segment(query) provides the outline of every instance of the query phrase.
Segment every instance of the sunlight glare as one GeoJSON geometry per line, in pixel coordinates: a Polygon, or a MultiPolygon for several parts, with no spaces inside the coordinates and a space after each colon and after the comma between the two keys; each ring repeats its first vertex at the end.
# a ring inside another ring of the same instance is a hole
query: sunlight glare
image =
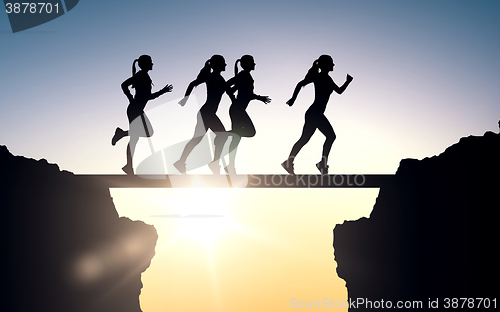
{"type": "Polygon", "coordinates": [[[184,196],[179,197],[177,193],[175,199],[167,200],[170,208],[179,216],[178,221],[179,227],[173,241],[179,242],[186,240],[193,240],[202,244],[205,248],[210,249],[218,237],[232,231],[238,231],[239,227],[229,215],[228,204],[231,197],[231,192],[236,190],[229,190],[209,188],[204,188],[202,182],[197,180],[189,192],[182,192],[184,196]]]}

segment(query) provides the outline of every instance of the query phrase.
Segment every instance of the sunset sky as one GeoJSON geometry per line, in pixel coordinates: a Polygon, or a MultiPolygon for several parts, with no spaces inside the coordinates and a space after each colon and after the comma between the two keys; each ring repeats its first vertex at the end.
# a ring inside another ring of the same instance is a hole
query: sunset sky
{"type": "MultiPolygon", "coordinates": [[[[81,0],[75,8],[61,17],[35,28],[13,34],[6,14],[0,14],[0,104],[0,145],[6,145],[13,154],[57,163],[61,169],[77,173],[120,173],[125,161],[126,139],[111,147],[110,141],[116,127],[127,128],[126,108],[128,103],[119,85],[130,76],[133,60],[143,54],[151,55],[155,67],[150,73],[156,91],[168,83],[174,86],[173,91],[149,103],[146,110],[155,130],[152,142],[156,150],[187,140],[193,133],[197,111],[205,98],[205,85],[197,87],[190,102],[184,108],[176,104],[206,61],[214,54],[223,54],[228,65],[223,77],[232,78],[234,61],[245,54],[253,55],[257,65],[252,74],[255,81],[255,93],[270,96],[272,103],[251,102],[247,110],[257,128],[257,136],[241,141],[236,164],[239,173],[285,173],[280,165],[300,135],[305,111],[313,101],[313,85],[305,86],[292,108],[285,104],[315,59],[324,54],[332,55],[336,66],[331,76],[340,86],[348,73],[355,78],[343,95],[332,95],[326,113],[337,135],[330,157],[330,173],[395,173],[401,158],[422,158],[437,155],[464,136],[481,135],[486,131],[498,131],[500,86],[500,3],[496,1],[427,0],[413,1],[256,0],[240,1],[81,0]]],[[[182,190],[111,190],[120,215],[155,225],[160,236],[152,265],[143,276],[144,287],[141,303],[145,312],[202,310],[221,311],[290,310],[289,299],[318,300],[325,297],[347,299],[347,292],[342,281],[336,276],[332,245],[332,229],[336,224],[370,215],[378,190],[219,190],[212,193],[201,189],[182,190]],[[224,215],[210,220],[168,219],[150,216],[193,213],[175,209],[198,209],[203,205],[205,214],[224,215]],[[201,222],[206,228],[201,236],[188,221],[201,222]],[[202,203],[186,201],[189,197],[206,198],[202,203]]],[[[319,160],[324,138],[318,131],[294,162],[297,173],[318,173],[314,165],[319,160]]],[[[226,127],[230,128],[229,99],[225,95],[217,113],[226,127]]],[[[147,140],[138,144],[136,165],[150,154],[147,140]]],[[[207,168],[201,168],[195,173],[208,173],[207,168]]]]}

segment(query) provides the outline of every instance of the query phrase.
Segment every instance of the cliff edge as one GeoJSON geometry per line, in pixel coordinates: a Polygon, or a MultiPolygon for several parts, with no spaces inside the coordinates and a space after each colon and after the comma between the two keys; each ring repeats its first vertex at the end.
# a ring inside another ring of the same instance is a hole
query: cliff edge
{"type": "Polygon", "coordinates": [[[132,221],[126,218],[119,218],[107,187],[82,181],[69,172],[59,170],[58,166],[43,160],[38,161],[12,155],[5,146],[0,146],[0,192],[2,259],[2,288],[0,306],[2,311],[41,311],[74,312],[103,311],[140,312],[139,295],[142,287],[141,273],[147,269],[154,254],[157,237],[154,227],[139,221],[132,221]]]}
{"type": "MultiPolygon", "coordinates": [[[[500,206],[500,134],[488,132],[481,136],[470,136],[462,139],[439,155],[421,160],[409,159],[402,160],[395,176],[394,182],[381,188],[374,208],[369,218],[346,222],[334,228],[334,247],[338,275],[346,281],[349,298],[354,302],[359,298],[372,301],[379,301],[379,309],[372,306],[373,310],[381,311],[380,301],[392,301],[393,309],[397,301],[423,301],[423,307],[417,311],[429,309],[429,304],[437,299],[440,309],[444,308],[446,298],[494,298],[498,296],[497,282],[499,277],[498,256],[499,229],[496,214],[500,206]]],[[[369,306],[354,306],[358,310],[370,310],[369,306]]],[[[460,307],[463,302],[458,300],[460,307]]]]}

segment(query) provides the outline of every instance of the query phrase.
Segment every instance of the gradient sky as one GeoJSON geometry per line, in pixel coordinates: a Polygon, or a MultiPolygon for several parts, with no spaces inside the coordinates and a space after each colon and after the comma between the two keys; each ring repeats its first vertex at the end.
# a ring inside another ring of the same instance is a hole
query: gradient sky
{"type": "MultiPolygon", "coordinates": [[[[254,138],[242,140],[238,154],[237,167],[240,173],[284,173],[279,164],[286,158],[302,129],[304,112],[313,101],[313,85],[303,88],[293,108],[286,105],[297,82],[303,78],[314,60],[322,54],[330,54],[336,64],[332,77],[340,86],[348,73],[355,79],[342,96],[332,95],[326,113],[338,136],[330,156],[330,173],[394,173],[402,158],[422,158],[438,154],[465,135],[481,135],[486,131],[498,131],[500,84],[500,19],[500,3],[496,1],[425,0],[415,1],[302,1],[236,1],[82,0],[72,11],[52,22],[12,35],[6,14],[0,14],[0,95],[0,144],[8,147],[13,154],[37,159],[44,158],[74,173],[120,173],[125,161],[125,140],[112,147],[110,141],[116,127],[127,128],[126,110],[127,100],[120,88],[120,83],[130,76],[133,60],[142,54],[151,54],[155,65],[150,74],[157,90],[167,84],[173,84],[174,91],[148,103],[147,110],[156,132],[152,140],[157,149],[186,140],[192,135],[198,105],[194,100],[183,108],[176,104],[208,58],[214,54],[223,54],[229,67],[222,75],[227,79],[232,78],[234,61],[245,54],[253,55],[257,64],[254,73],[255,93],[272,97],[269,105],[258,102],[250,103],[248,110],[258,132],[254,138]]],[[[318,132],[297,157],[295,165],[297,173],[317,173],[314,164],[319,160],[323,138],[318,132]]],[[[231,127],[228,113],[229,99],[225,96],[218,113],[226,127],[231,127]]],[[[148,146],[145,141],[139,143],[137,157],[147,157],[148,146]]],[[[205,86],[200,86],[194,92],[200,104],[205,100],[205,86]]],[[[359,213],[351,217],[355,219],[367,214],[363,207],[358,207],[359,213]]],[[[372,203],[376,194],[370,194],[365,200],[372,203]]],[[[344,219],[332,219],[332,227],[344,219]]]]}
{"type": "MultiPolygon", "coordinates": [[[[321,54],[331,54],[336,64],[332,77],[340,85],[348,72],[355,80],[342,96],[333,95],[326,113],[339,137],[332,150],[331,168],[338,172],[394,172],[401,158],[421,158],[439,153],[463,136],[497,129],[497,122],[500,118],[499,91],[500,48],[498,15],[500,6],[496,1],[190,1],[102,1],[82,0],[71,12],[51,22],[17,34],[11,34],[6,14],[0,14],[1,105],[0,124],[0,143],[8,146],[13,153],[35,158],[45,158],[72,172],[119,173],[123,162],[124,143],[112,148],[109,142],[116,126],[127,127],[126,111],[127,101],[120,88],[120,83],[130,76],[132,61],[143,53],[151,55],[155,64],[151,76],[157,89],[168,83],[174,85],[174,92],[152,102],[150,106],[181,98],[189,82],[195,78],[205,61],[213,54],[223,54],[229,66],[224,75],[228,80],[232,75],[234,61],[244,54],[253,54],[258,65],[253,73],[256,94],[270,95],[273,101],[267,106],[259,102],[252,103],[248,110],[257,128],[257,136],[241,143],[241,155],[247,149],[255,153],[255,158],[268,157],[269,163],[258,172],[283,172],[279,166],[300,134],[305,110],[312,101],[313,86],[305,87],[292,109],[285,104],[298,81],[302,79],[314,60],[321,54]],[[352,158],[377,158],[377,165],[356,169],[356,165],[344,166],[352,158]]],[[[296,164],[298,172],[315,172],[314,161],[306,165],[309,149],[316,156],[324,138],[318,133],[300,156],[296,164]]],[[[194,116],[169,122],[170,136],[179,127],[190,123],[194,116]]],[[[227,109],[229,100],[225,98],[218,112],[226,126],[230,127],[227,109]]],[[[169,116],[177,116],[181,108],[173,105],[169,116]]],[[[201,86],[196,90],[203,102],[205,88],[201,86]]]]}

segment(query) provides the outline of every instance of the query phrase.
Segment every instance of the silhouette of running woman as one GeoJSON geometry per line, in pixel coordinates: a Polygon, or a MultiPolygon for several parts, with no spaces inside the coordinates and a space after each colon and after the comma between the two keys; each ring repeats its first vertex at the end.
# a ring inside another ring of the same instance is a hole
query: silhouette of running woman
{"type": "Polygon", "coordinates": [[[266,104],[272,101],[268,96],[255,95],[254,90],[254,80],[249,72],[255,69],[255,64],[253,56],[249,55],[245,55],[235,62],[234,70],[236,75],[227,82],[231,87],[231,93],[238,91],[237,96],[230,107],[229,112],[232,124],[231,136],[232,138],[229,149],[230,149],[229,162],[228,166],[224,168],[227,173],[231,174],[235,174],[235,160],[237,148],[240,142],[242,137],[253,137],[256,133],[256,131],[252,121],[246,111],[247,106],[251,100],[259,100],[266,104]],[[238,73],[238,62],[242,66],[242,71],[238,73]]]}
{"type": "Polygon", "coordinates": [[[132,161],[135,148],[140,137],[150,137],[154,134],[151,124],[144,111],[144,109],[148,101],[156,98],[173,89],[172,85],[167,85],[159,91],[151,93],[153,83],[148,73],[153,67],[152,58],[148,55],[142,55],[133,61],[132,70],[133,75],[121,84],[122,90],[129,100],[129,104],[127,108],[127,115],[129,122],[129,130],[127,131],[117,127],[111,142],[113,146],[122,138],[126,136],[130,136],[130,140],[126,150],[127,164],[121,169],[126,173],[130,175],[134,175],[132,161]],[[135,89],[135,97],[133,97],[129,89],[130,86],[135,89]],[[136,69],[136,62],[141,69],[138,73],[136,69]]]}
{"type": "Polygon", "coordinates": [[[235,97],[230,91],[229,86],[225,80],[221,75],[221,71],[225,71],[227,65],[222,55],[213,55],[210,59],[205,62],[205,66],[201,69],[196,79],[190,83],[186,91],[185,96],[179,103],[183,107],[194,87],[206,82],[207,92],[207,97],[205,102],[197,114],[197,123],[193,137],[187,144],[184,149],[180,159],[173,164],[181,174],[186,172],[186,161],[189,155],[192,151],[200,142],[210,128],[216,135],[214,142],[215,147],[214,160],[208,165],[214,174],[220,174],[220,168],[219,162],[222,149],[227,138],[227,133],[222,123],[216,113],[223,94],[225,91],[233,102],[235,97]]]}
{"type": "Polygon", "coordinates": [[[322,157],[321,161],[316,164],[316,166],[322,175],[328,174],[328,157],[333,143],[336,138],[335,133],[330,123],[324,114],[330,96],[333,91],[341,95],[354,78],[348,74],[344,84],[340,88],[336,85],[328,73],[333,70],[334,65],[333,60],[330,55],[321,55],[313,64],[303,80],[298,83],[291,99],[286,102],[289,106],[293,105],[301,88],[311,83],[314,83],[315,91],[315,97],[314,101],[305,114],[305,122],[301,136],[292,149],[288,159],[282,163],[283,168],[290,174],[294,174],[294,166],[293,162],[295,157],[302,148],[310,139],[317,128],[325,135],[326,139],[323,146],[322,157]]]}

